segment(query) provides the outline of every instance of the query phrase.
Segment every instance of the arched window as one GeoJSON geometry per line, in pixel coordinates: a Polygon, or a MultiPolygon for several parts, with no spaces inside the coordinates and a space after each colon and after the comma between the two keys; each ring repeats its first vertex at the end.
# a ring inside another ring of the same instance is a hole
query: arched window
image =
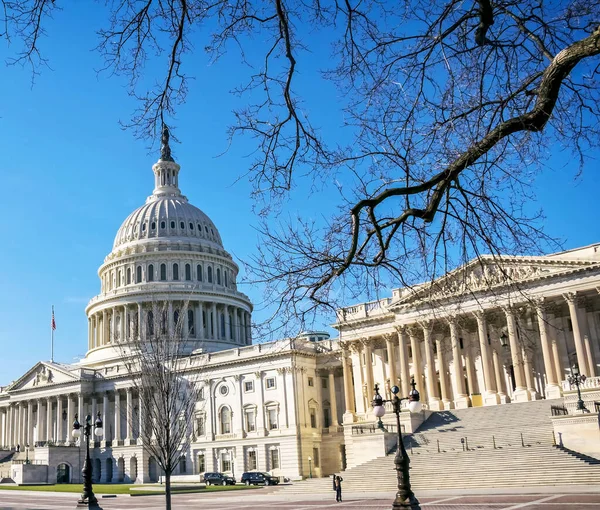
{"type": "Polygon", "coordinates": [[[154,323],[153,312],[151,309],[147,314],[147,332],[148,336],[153,336],[154,334],[154,323]]]}
{"type": "Polygon", "coordinates": [[[207,269],[207,277],[208,283],[212,283],[212,268],[210,265],[207,269]]]}
{"type": "Polygon", "coordinates": [[[121,273],[120,269],[117,273],[117,287],[120,287],[121,285],[121,273]]]}
{"type": "Polygon", "coordinates": [[[127,268],[126,275],[126,283],[128,286],[131,282],[131,268],[127,268]]]}
{"type": "Polygon", "coordinates": [[[220,416],[221,434],[227,434],[231,433],[231,411],[229,407],[225,406],[220,409],[220,416]]]}
{"type": "Polygon", "coordinates": [[[197,266],[197,280],[201,282],[203,281],[203,272],[202,267],[199,263],[197,266]]]}
{"type": "Polygon", "coordinates": [[[227,287],[228,287],[228,273],[225,269],[223,274],[224,278],[224,286],[227,287]]]}
{"type": "Polygon", "coordinates": [[[151,224],[151,229],[154,230],[156,229],[156,223],[154,220],[151,224]]]}
{"type": "Polygon", "coordinates": [[[153,264],[151,264],[148,266],[147,279],[149,281],[154,281],[154,269],[153,264]]]}
{"type": "Polygon", "coordinates": [[[165,221],[161,221],[160,226],[161,229],[165,229],[166,227],[166,223],[165,221]]]}
{"type": "Polygon", "coordinates": [[[194,335],[194,315],[193,310],[188,310],[187,314],[188,316],[188,334],[190,335],[194,335]]]}
{"type": "Polygon", "coordinates": [[[191,221],[189,224],[190,231],[191,229],[193,232],[194,228],[194,225],[191,221]]]}
{"type": "Polygon", "coordinates": [[[182,230],[185,229],[185,224],[182,220],[180,223],[180,227],[182,230]]]}
{"type": "Polygon", "coordinates": [[[179,270],[178,265],[179,264],[175,263],[173,265],[173,280],[179,280],[179,270]]]}
{"type": "Polygon", "coordinates": [[[217,268],[216,273],[217,284],[220,285],[221,283],[221,273],[220,268],[217,268]]]}
{"type": "Polygon", "coordinates": [[[191,266],[190,264],[186,264],[185,267],[185,279],[188,281],[192,280],[191,279],[191,266]]]}
{"type": "Polygon", "coordinates": [[[221,317],[221,323],[220,327],[221,331],[221,338],[225,338],[225,316],[222,312],[221,317]]]}
{"type": "Polygon", "coordinates": [[[166,264],[162,263],[160,267],[160,280],[162,281],[166,281],[167,277],[166,276],[166,264]]]}
{"type": "Polygon", "coordinates": [[[136,271],[136,283],[141,283],[142,281],[142,270],[141,266],[137,266],[136,271]]]}
{"type": "Polygon", "coordinates": [[[171,221],[170,224],[171,229],[175,229],[175,221],[171,221]]]}
{"type": "Polygon", "coordinates": [[[173,321],[174,329],[179,331],[180,330],[178,327],[179,317],[180,315],[179,310],[175,310],[173,314],[173,321]]]}

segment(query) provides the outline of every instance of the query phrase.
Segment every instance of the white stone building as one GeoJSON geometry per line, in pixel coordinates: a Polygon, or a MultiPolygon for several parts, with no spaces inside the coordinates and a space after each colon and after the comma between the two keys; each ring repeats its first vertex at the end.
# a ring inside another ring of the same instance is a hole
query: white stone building
{"type": "Polygon", "coordinates": [[[101,413],[106,436],[93,447],[94,479],[109,482],[157,480],[159,470],[138,436],[144,412],[122,361],[123,345],[149,331],[153,301],[167,302],[170,328],[183,308],[191,342],[190,353],[203,387],[194,420],[192,445],[180,463],[179,474],[189,476],[209,471],[225,471],[239,477],[243,471],[259,470],[294,479],[331,474],[386,452],[387,444],[375,445],[356,433],[363,424],[375,421],[369,408],[376,382],[389,397],[391,385],[400,385],[402,395],[408,395],[410,379],[414,377],[427,410],[419,416],[402,417],[410,432],[432,411],[561,396],[572,363],[578,363],[589,387],[600,386],[597,375],[600,358],[600,244],[542,257],[483,258],[458,269],[431,284],[393,291],[389,298],[339,309],[336,325],[342,340],[331,340],[325,332],[304,332],[295,339],[253,345],[251,335],[252,303],[237,288],[238,267],[224,247],[216,225],[182,195],[178,187],[179,165],[171,159],[167,144],[154,168],[155,185],[152,195],[124,221],[115,238],[113,248],[99,269],[102,290],[86,307],[89,328],[87,356],[75,365],[41,361],[15,382],[0,389],[0,476],[19,476],[25,449],[49,482],[78,480],[83,457],[70,435],[74,416],[101,413]],[[1,471],[12,463],[11,473],[1,471]]]}

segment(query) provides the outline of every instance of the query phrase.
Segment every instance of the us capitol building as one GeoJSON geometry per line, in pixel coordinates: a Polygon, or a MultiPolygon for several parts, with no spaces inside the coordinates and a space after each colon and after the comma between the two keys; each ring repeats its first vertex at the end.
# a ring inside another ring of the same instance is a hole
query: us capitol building
{"type": "Polygon", "coordinates": [[[296,338],[254,344],[251,335],[252,302],[237,289],[238,267],[226,250],[215,223],[181,194],[178,183],[180,167],[172,158],[164,145],[160,160],[153,166],[154,190],[143,205],[129,215],[118,230],[111,251],[99,268],[100,292],[87,306],[88,348],[85,358],[74,364],[39,362],[15,382],[0,388],[0,476],[27,481],[22,462],[26,454],[36,468],[35,481],[79,482],[83,453],[70,435],[75,415],[102,413],[105,436],[94,444],[92,455],[95,482],[147,482],[159,479],[158,465],[145,449],[139,433],[144,411],[122,360],[122,346],[144,331],[153,301],[168,302],[168,322],[174,321],[181,302],[188,302],[186,322],[202,385],[194,419],[192,443],[174,474],[184,479],[209,471],[223,471],[239,478],[244,471],[258,470],[293,479],[329,475],[386,453],[385,445],[355,435],[358,426],[375,422],[370,406],[376,382],[387,397],[395,383],[406,396],[413,376],[426,408],[415,417],[406,411],[401,419],[408,432],[415,430],[432,411],[473,406],[500,405],[561,396],[573,362],[588,376],[588,385],[600,386],[597,364],[600,359],[600,244],[540,257],[486,257],[465,265],[434,282],[410,288],[393,289],[391,297],[338,310],[336,324],[340,339],[330,339],[326,332],[304,332],[296,338]]]}

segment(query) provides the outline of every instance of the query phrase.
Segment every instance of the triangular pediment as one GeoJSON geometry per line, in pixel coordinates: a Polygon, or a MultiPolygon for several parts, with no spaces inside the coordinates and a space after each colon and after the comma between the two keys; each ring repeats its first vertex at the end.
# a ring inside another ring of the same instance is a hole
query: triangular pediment
{"type": "Polygon", "coordinates": [[[435,300],[470,294],[477,292],[530,283],[540,280],[574,273],[600,267],[600,261],[574,260],[560,260],[541,257],[500,257],[484,256],[473,260],[440,278],[428,284],[422,284],[411,289],[402,289],[397,297],[391,305],[404,305],[421,302],[425,300],[435,300]]]}
{"type": "Polygon", "coordinates": [[[39,362],[6,389],[9,391],[31,389],[53,384],[59,384],[69,382],[74,382],[79,379],[61,366],[55,363],[39,362]]]}

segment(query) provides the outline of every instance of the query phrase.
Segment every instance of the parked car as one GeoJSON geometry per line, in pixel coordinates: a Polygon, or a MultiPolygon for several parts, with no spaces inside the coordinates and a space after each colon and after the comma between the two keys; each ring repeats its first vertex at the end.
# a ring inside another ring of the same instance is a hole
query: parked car
{"type": "Polygon", "coordinates": [[[206,472],[204,475],[204,480],[207,485],[235,485],[236,481],[234,477],[227,475],[223,473],[215,472],[206,472]]]}
{"type": "Polygon", "coordinates": [[[246,472],[242,474],[241,483],[248,485],[257,485],[261,484],[268,485],[276,485],[279,483],[279,479],[265,472],[246,472]]]}

